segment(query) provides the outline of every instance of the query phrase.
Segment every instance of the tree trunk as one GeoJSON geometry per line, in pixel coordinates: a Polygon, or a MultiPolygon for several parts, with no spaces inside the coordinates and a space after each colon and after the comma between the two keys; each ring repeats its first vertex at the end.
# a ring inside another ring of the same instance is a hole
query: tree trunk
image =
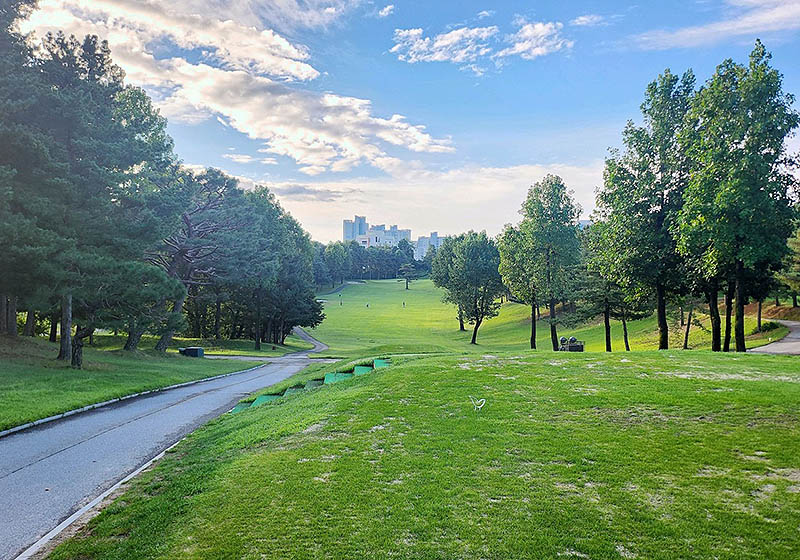
{"type": "Polygon", "coordinates": [[[221,337],[220,332],[221,308],[221,295],[218,293],[216,296],[215,310],[214,321],[214,336],[215,340],[220,340],[221,337]]]}
{"type": "Polygon", "coordinates": [[[656,285],[657,307],[657,320],[659,331],[659,350],[665,350],[669,348],[669,334],[666,313],[666,299],[665,288],[661,282],[657,282],[656,285]]]}
{"type": "Polygon", "coordinates": [[[693,305],[690,305],[688,313],[688,320],[686,321],[686,325],[683,345],[683,349],[686,350],[688,349],[688,344],[691,325],[693,310],[693,305]]]}
{"type": "Polygon", "coordinates": [[[7,330],[8,306],[8,300],[6,294],[0,294],[0,334],[4,334],[7,330]]]}
{"type": "Polygon", "coordinates": [[[57,359],[67,361],[71,361],[72,355],[72,343],[71,339],[72,321],[72,294],[62,296],[61,314],[60,335],[60,350],[57,359]]]}
{"type": "Polygon", "coordinates": [[[549,309],[550,319],[549,317],[550,327],[551,340],[552,346],[554,351],[558,351],[559,347],[559,343],[558,339],[556,323],[556,311],[555,309],[556,305],[556,301],[554,297],[551,297],[549,304],[549,309]]]}
{"type": "Polygon", "coordinates": [[[26,319],[23,331],[23,336],[31,337],[35,337],[36,312],[29,308],[26,315],[26,319]]]}
{"type": "Polygon", "coordinates": [[[462,309],[459,306],[458,312],[459,330],[462,331],[466,331],[465,327],[462,309]]]}
{"type": "MultiPolygon", "coordinates": [[[[166,350],[171,343],[175,333],[175,329],[169,329],[161,336],[154,349],[159,352],[166,352],[166,350]]],[[[174,303],[172,311],[174,313],[182,313],[186,297],[185,291],[174,303]]]]}
{"type": "Polygon", "coordinates": [[[17,337],[17,298],[14,296],[9,296],[7,303],[7,315],[6,334],[13,337],[17,337]]]}
{"type": "Polygon", "coordinates": [[[775,297],[775,306],[778,307],[781,305],[780,302],[779,297],[777,294],[775,297]]]}
{"type": "Polygon", "coordinates": [[[50,317],[50,321],[49,342],[56,342],[57,340],[58,317],[58,313],[54,312],[50,317]]]}
{"type": "Polygon", "coordinates": [[[481,320],[476,320],[472,335],[471,344],[475,345],[476,344],[477,334],[479,328],[481,324],[481,320]]]}
{"type": "Polygon", "coordinates": [[[629,352],[630,351],[630,347],[628,335],[626,314],[623,311],[622,317],[623,337],[624,338],[625,350],[629,352]]]}
{"type": "Polygon", "coordinates": [[[259,289],[256,298],[256,306],[255,329],[255,350],[261,350],[262,323],[261,318],[261,292],[259,289]]]}
{"type": "Polygon", "coordinates": [[[725,329],[723,345],[723,352],[729,352],[730,350],[732,309],[736,286],[735,282],[729,280],[728,283],[725,299],[725,329]]]}
{"type": "Polygon", "coordinates": [[[535,300],[531,305],[531,322],[530,345],[530,349],[536,349],[536,314],[536,310],[537,306],[535,300]]]}
{"type": "Polygon", "coordinates": [[[71,366],[76,369],[82,369],[83,359],[83,353],[84,339],[91,336],[95,330],[94,327],[83,327],[77,326],[75,335],[72,339],[71,343],[72,347],[71,366]]]}
{"type": "Polygon", "coordinates": [[[684,307],[682,304],[679,308],[680,318],[680,326],[685,326],[685,316],[684,307]]]}
{"type": "Polygon", "coordinates": [[[736,313],[735,330],[735,342],[736,352],[746,352],[746,347],[744,321],[744,308],[746,301],[746,292],[743,262],[737,263],[735,315],[736,313]]]}
{"type": "Polygon", "coordinates": [[[716,286],[708,289],[707,297],[708,301],[710,319],[712,330],[712,351],[719,352],[721,349],[721,323],[718,304],[718,292],[716,286]]]}
{"type": "Polygon", "coordinates": [[[796,308],[798,307],[798,296],[797,292],[793,292],[792,295],[793,307],[796,308]]]}
{"type": "Polygon", "coordinates": [[[129,326],[127,339],[123,348],[126,351],[130,351],[130,352],[138,350],[138,346],[143,335],[145,331],[145,329],[133,324],[129,326]]]}
{"type": "Polygon", "coordinates": [[[405,280],[405,289],[408,290],[409,290],[409,280],[407,277],[405,280]]]}
{"type": "Polygon", "coordinates": [[[757,332],[760,333],[762,332],[762,300],[758,300],[757,311],[757,332]]]}
{"type": "Polygon", "coordinates": [[[612,352],[611,336],[610,317],[610,311],[608,301],[606,301],[603,314],[604,316],[605,345],[605,352],[612,352]]]}

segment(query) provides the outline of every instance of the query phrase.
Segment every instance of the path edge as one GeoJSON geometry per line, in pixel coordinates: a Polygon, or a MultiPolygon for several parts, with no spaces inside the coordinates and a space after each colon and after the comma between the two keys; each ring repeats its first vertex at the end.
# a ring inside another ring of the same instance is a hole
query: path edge
{"type": "Polygon", "coordinates": [[[246,369],[171,385],[131,394],[88,405],[75,409],[23,424],[1,431],[0,432],[0,438],[4,437],[47,423],[106,406],[116,403],[164,391],[196,384],[248,372],[268,365],[271,362],[265,362],[262,364],[246,369]]]}

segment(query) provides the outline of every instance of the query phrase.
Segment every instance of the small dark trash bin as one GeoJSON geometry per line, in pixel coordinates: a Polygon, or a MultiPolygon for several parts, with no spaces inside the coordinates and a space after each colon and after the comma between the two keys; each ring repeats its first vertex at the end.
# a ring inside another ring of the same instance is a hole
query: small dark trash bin
{"type": "Polygon", "coordinates": [[[180,354],[191,357],[204,357],[204,349],[201,347],[189,347],[185,348],[178,348],[180,354]]]}

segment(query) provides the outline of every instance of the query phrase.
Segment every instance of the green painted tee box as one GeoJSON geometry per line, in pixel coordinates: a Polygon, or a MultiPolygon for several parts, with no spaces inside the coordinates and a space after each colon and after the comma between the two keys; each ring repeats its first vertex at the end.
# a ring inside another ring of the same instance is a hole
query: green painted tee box
{"type": "Polygon", "coordinates": [[[363,375],[372,371],[374,369],[370,366],[358,365],[354,367],[354,375],[363,375]]]}
{"type": "Polygon", "coordinates": [[[324,383],[324,379],[313,379],[308,381],[305,385],[305,389],[313,389],[322,386],[324,383]]]}
{"type": "Polygon", "coordinates": [[[303,391],[305,387],[303,386],[294,386],[289,388],[284,392],[284,396],[288,396],[303,391]]]}
{"type": "Polygon", "coordinates": [[[324,380],[324,384],[331,384],[353,377],[353,373],[334,372],[336,373],[330,373],[326,374],[324,380]]]}
{"type": "Polygon", "coordinates": [[[388,367],[391,365],[391,361],[387,359],[375,359],[374,362],[374,367],[375,369],[388,367]]]}
{"type": "Polygon", "coordinates": [[[256,398],[252,405],[253,407],[260,406],[269,402],[271,402],[281,398],[281,395],[275,394],[269,394],[267,395],[262,395],[256,398]]]}
{"type": "Polygon", "coordinates": [[[245,409],[251,407],[252,403],[248,402],[246,403],[240,403],[235,406],[231,411],[231,413],[236,413],[240,412],[245,409]]]}

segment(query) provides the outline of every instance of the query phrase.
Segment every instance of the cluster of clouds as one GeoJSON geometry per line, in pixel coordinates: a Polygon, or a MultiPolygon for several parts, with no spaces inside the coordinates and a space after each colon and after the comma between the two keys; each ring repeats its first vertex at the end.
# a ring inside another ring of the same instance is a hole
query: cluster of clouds
{"type": "MultiPolygon", "coordinates": [[[[426,36],[422,28],[396,29],[394,33],[394,44],[390,52],[396,54],[398,59],[409,63],[426,62],[448,62],[460,65],[462,69],[469,70],[480,76],[486,71],[486,64],[492,62],[499,68],[509,57],[518,56],[526,60],[530,60],[553,53],[571,49],[574,42],[562,36],[563,22],[532,22],[521,16],[515,16],[513,24],[517,31],[502,36],[498,26],[465,26],[432,36],[426,36]]],[[[491,17],[494,12],[482,11],[477,16],[479,20],[491,17]]]]}
{"type": "MultiPolygon", "coordinates": [[[[213,118],[263,144],[262,153],[294,159],[300,172],[313,176],[328,171],[346,171],[363,163],[389,172],[403,163],[387,151],[390,147],[415,152],[444,153],[454,151],[449,138],[434,138],[423,125],[409,123],[403,115],[377,116],[369,100],[316,91],[302,85],[321,75],[312,64],[308,48],[271,29],[263,29],[244,23],[253,6],[249,3],[233,1],[227,14],[240,14],[238,19],[222,20],[199,14],[216,13],[210,5],[200,10],[198,4],[210,4],[217,0],[194,0],[191,9],[181,0],[172,3],[153,0],[40,0],[38,8],[22,26],[23,31],[47,32],[60,30],[79,36],[89,33],[108,39],[116,61],[126,72],[129,83],[147,88],[166,117],[179,122],[196,123],[213,118]]],[[[278,0],[258,4],[258,9],[269,12],[270,19],[285,25],[324,26],[355,4],[344,0],[304,0],[301,5],[295,0],[278,0]]],[[[261,163],[274,162],[265,156],[261,163]]]]}
{"type": "Polygon", "coordinates": [[[727,17],[710,23],[671,30],[655,30],[642,33],[634,37],[634,43],[640,48],[650,50],[662,50],[674,48],[689,48],[714,44],[730,38],[743,37],[751,38],[757,34],[795,30],[800,29],[800,0],[725,0],[727,11],[727,17]]]}

